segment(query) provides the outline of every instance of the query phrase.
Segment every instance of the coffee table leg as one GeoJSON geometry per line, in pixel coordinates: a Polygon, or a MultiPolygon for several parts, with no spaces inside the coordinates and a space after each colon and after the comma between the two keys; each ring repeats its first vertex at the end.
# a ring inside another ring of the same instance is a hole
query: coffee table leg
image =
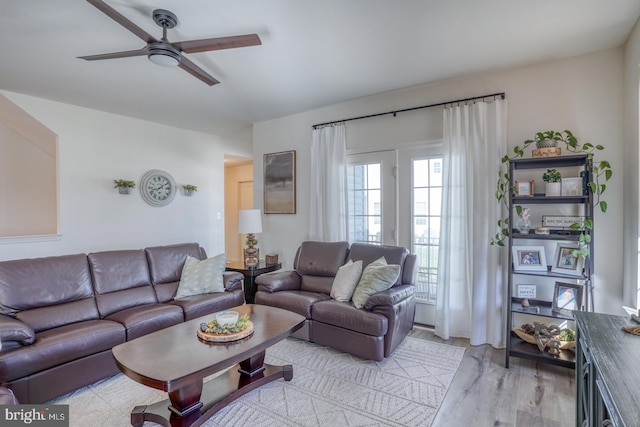
{"type": "Polygon", "coordinates": [[[180,421],[177,423],[172,422],[171,425],[183,425],[188,426],[201,416],[199,409],[204,405],[200,400],[203,387],[203,381],[201,380],[192,384],[168,393],[171,404],[168,409],[173,413],[171,418],[177,417],[180,421]]]}
{"type": "Polygon", "coordinates": [[[238,371],[244,376],[252,377],[264,371],[265,367],[264,368],[265,351],[263,351],[241,362],[238,371]]]}

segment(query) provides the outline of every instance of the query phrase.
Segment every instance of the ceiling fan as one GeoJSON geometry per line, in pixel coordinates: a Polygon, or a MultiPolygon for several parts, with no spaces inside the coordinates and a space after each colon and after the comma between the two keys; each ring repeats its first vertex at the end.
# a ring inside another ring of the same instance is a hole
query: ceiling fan
{"type": "Polygon", "coordinates": [[[168,66],[178,66],[210,86],[218,84],[218,81],[187,58],[183,54],[261,45],[261,41],[258,35],[254,34],[174,42],[168,42],[167,37],[167,29],[171,29],[179,25],[176,15],[169,11],[161,9],[154,10],[152,16],[155,23],[163,28],[163,36],[159,41],[101,0],[86,0],[91,4],[147,43],[142,49],[78,57],[89,61],[140,56],[147,56],[149,60],[157,64],[168,66]]]}

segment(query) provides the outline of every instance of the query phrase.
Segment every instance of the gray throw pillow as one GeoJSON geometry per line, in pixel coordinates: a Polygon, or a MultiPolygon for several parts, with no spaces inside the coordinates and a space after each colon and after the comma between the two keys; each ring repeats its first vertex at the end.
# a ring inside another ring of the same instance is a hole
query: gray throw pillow
{"type": "Polygon", "coordinates": [[[397,281],[400,271],[400,265],[388,265],[385,258],[382,257],[366,266],[358,283],[352,297],[352,302],[356,308],[363,308],[369,297],[379,292],[389,289],[397,281]]]}
{"type": "Polygon", "coordinates": [[[349,302],[358,283],[362,272],[362,262],[361,260],[354,262],[350,259],[347,263],[340,267],[334,279],[330,293],[330,296],[334,299],[341,302],[349,302]]]}
{"type": "Polygon", "coordinates": [[[176,298],[180,298],[195,295],[224,291],[223,273],[226,266],[226,253],[221,254],[201,261],[188,255],[182,271],[181,277],[176,296],[176,298]]]}

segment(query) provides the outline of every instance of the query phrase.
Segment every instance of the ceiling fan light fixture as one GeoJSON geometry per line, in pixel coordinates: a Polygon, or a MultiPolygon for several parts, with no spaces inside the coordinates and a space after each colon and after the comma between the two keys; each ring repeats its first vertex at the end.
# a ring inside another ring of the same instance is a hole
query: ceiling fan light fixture
{"type": "Polygon", "coordinates": [[[177,66],[181,60],[181,52],[171,44],[163,41],[149,43],[147,56],[150,61],[156,64],[166,66],[177,66]]]}

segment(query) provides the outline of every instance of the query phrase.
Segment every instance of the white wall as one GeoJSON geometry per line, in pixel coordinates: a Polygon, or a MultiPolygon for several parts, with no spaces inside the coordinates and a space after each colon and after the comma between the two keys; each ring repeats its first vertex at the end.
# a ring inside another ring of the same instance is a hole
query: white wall
{"type": "Polygon", "coordinates": [[[639,178],[639,104],[640,60],[640,20],[636,25],[625,47],[625,63],[624,86],[625,101],[624,130],[624,194],[633,196],[624,198],[624,281],[623,304],[637,308],[640,301],[640,287],[638,270],[640,266],[639,258],[640,254],[638,244],[640,224],[639,205],[640,193],[639,178]]]}
{"type": "MultiPolygon", "coordinates": [[[[614,170],[614,178],[610,181],[606,196],[609,206],[607,214],[596,213],[595,239],[596,245],[595,305],[598,311],[619,313],[622,296],[623,249],[622,245],[623,193],[623,97],[622,93],[623,49],[618,48],[578,57],[422,86],[364,98],[254,125],[254,142],[255,188],[262,188],[262,157],[264,153],[297,149],[297,204],[297,215],[265,215],[263,240],[266,250],[281,253],[285,267],[290,267],[297,247],[308,235],[309,200],[308,196],[311,135],[311,126],[316,123],[504,91],[508,101],[508,140],[511,147],[533,137],[536,131],[570,129],[582,140],[604,145],[606,149],[602,157],[610,161],[614,170]]],[[[387,147],[418,141],[436,139],[442,137],[442,107],[346,123],[348,148],[387,147]]],[[[256,191],[256,206],[262,206],[262,192],[256,191]]],[[[502,250],[491,246],[487,241],[487,250],[502,250]]]]}
{"type": "Polygon", "coordinates": [[[247,155],[251,153],[250,144],[201,133],[9,92],[2,93],[59,136],[59,175],[60,237],[51,239],[0,239],[0,260],[128,248],[142,248],[146,246],[198,241],[212,255],[224,251],[224,154],[247,155]],[[184,197],[181,190],[170,205],[158,208],[147,205],[141,198],[137,187],[130,196],[119,195],[113,184],[113,179],[130,179],[138,183],[143,174],[150,169],[161,169],[170,173],[178,185],[193,184],[198,186],[198,192],[192,197],[184,197]]]}

